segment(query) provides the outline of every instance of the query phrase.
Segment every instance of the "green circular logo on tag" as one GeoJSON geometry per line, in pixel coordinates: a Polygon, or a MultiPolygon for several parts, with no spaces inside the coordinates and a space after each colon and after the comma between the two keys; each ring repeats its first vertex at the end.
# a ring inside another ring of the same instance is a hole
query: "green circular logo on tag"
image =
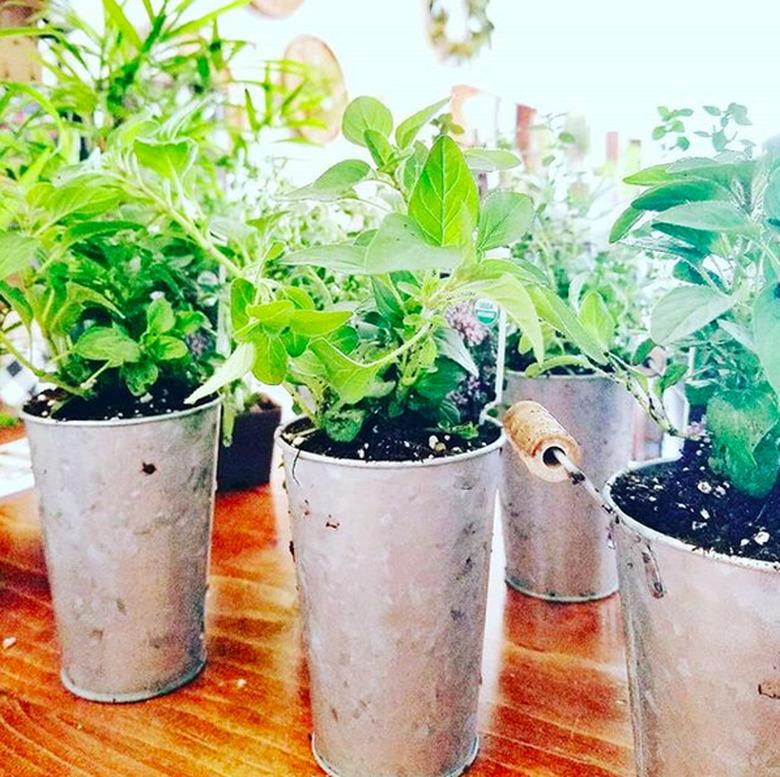
{"type": "Polygon", "coordinates": [[[475,304],[475,314],[478,321],[483,324],[488,325],[495,323],[498,319],[499,313],[498,308],[492,301],[485,299],[480,299],[475,304]]]}

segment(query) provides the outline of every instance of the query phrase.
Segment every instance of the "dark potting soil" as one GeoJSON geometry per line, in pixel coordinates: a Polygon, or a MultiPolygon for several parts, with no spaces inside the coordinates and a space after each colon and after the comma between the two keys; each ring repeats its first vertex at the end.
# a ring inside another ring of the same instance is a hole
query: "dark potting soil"
{"type": "MultiPolygon", "coordinates": [[[[24,408],[25,412],[43,418],[52,418],[59,421],[101,421],[151,417],[168,414],[192,408],[194,406],[185,404],[184,400],[192,391],[192,387],[184,384],[171,382],[156,384],[151,392],[142,397],[135,397],[125,390],[117,390],[110,392],[102,392],[99,396],[87,399],[79,397],[72,397],[60,389],[46,390],[29,401],[24,408]]],[[[199,402],[195,406],[211,401],[212,396],[199,402]]]]}
{"type": "Polygon", "coordinates": [[[284,440],[300,450],[342,459],[352,459],[370,462],[388,461],[392,462],[419,461],[442,458],[480,449],[496,441],[500,434],[499,426],[484,422],[479,428],[479,435],[473,439],[465,439],[458,436],[408,424],[393,424],[378,420],[367,422],[356,439],[348,443],[337,442],[328,437],[323,430],[313,430],[309,419],[301,419],[289,425],[283,433],[284,440]]]}
{"type": "Polygon", "coordinates": [[[738,492],[728,480],[711,472],[708,465],[709,447],[703,443],[687,443],[680,459],[672,464],[660,464],[621,476],[611,489],[614,501],[625,513],[648,527],[702,549],[715,551],[719,553],[770,562],[780,562],[780,487],[764,499],[755,499],[738,492]]]}

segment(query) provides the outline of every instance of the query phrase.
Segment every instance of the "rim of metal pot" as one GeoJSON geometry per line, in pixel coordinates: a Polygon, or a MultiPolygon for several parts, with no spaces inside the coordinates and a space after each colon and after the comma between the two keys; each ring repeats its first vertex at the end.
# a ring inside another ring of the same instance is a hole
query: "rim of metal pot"
{"type": "Polygon", "coordinates": [[[212,408],[222,403],[222,397],[219,396],[209,402],[173,412],[139,417],[96,420],[92,419],[64,420],[56,419],[34,415],[21,410],[20,416],[24,422],[57,427],[122,427],[180,419],[212,408]]]}
{"type": "Polygon", "coordinates": [[[567,375],[545,373],[532,377],[527,375],[522,371],[506,369],[505,374],[522,378],[528,380],[536,381],[541,380],[576,380],[585,382],[592,380],[604,380],[614,382],[608,375],[598,373],[578,374],[565,374],[567,375]]]}
{"type": "Polygon", "coordinates": [[[780,562],[771,562],[730,555],[697,547],[645,525],[629,515],[617,505],[612,496],[612,488],[617,479],[626,474],[663,465],[673,464],[679,459],[672,457],[666,457],[633,464],[611,476],[604,486],[603,495],[606,501],[616,512],[620,520],[631,530],[649,539],[663,544],[680,551],[684,551],[714,561],[753,570],[776,574],[780,571],[780,562]]]}
{"type": "Polygon", "coordinates": [[[502,447],[506,439],[502,428],[498,421],[488,417],[483,420],[494,425],[499,428],[499,435],[496,440],[481,448],[449,456],[422,460],[400,461],[365,461],[358,459],[342,458],[304,451],[288,443],[282,436],[286,429],[302,417],[298,417],[277,428],[275,437],[280,446],[296,455],[296,460],[316,461],[329,464],[337,464],[341,466],[368,469],[403,469],[411,467],[418,468],[440,466],[456,462],[460,462],[486,454],[502,447]]]}

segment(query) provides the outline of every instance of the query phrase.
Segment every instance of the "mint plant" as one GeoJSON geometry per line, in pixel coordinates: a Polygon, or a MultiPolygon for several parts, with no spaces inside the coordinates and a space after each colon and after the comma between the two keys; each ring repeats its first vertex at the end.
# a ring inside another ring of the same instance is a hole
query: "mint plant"
{"type": "Polygon", "coordinates": [[[693,157],[649,168],[629,177],[627,182],[648,187],[619,219],[612,232],[612,240],[628,239],[631,243],[673,263],[676,286],[658,300],[653,309],[649,333],[652,341],[679,355],[670,366],[675,382],[684,380],[690,404],[706,413],[706,432],[711,441],[710,469],[729,478],[740,491],[759,498],[771,493],[780,472],[780,352],[777,347],[780,330],[780,155],[772,148],[758,158],[752,158],[750,145],[744,151],[719,152],[714,158],[693,157]]]}
{"type": "MultiPolygon", "coordinates": [[[[324,430],[335,441],[353,441],[369,418],[378,417],[401,424],[414,423],[467,436],[477,434],[474,423],[462,418],[449,396],[476,367],[459,334],[448,323],[447,312],[458,304],[485,297],[502,306],[527,335],[537,356],[543,358],[544,346],[540,316],[555,324],[576,320],[566,304],[546,287],[543,278],[513,262],[491,256],[492,250],[514,243],[530,229],[534,208],[528,195],[494,190],[481,203],[473,171],[511,167],[518,161],[507,151],[478,149],[462,151],[448,133],[456,130],[449,115],[441,113],[446,100],[427,107],[395,126],[391,111],[372,97],[359,97],[348,106],[343,119],[344,138],[367,152],[371,162],[356,158],[340,161],[308,185],[290,193],[290,199],[335,202],[360,198],[357,187],[370,189],[367,199],[383,214],[379,227],[361,232],[354,240],[307,248],[284,255],[280,260],[287,267],[317,266],[346,277],[360,277],[366,281],[351,304],[318,307],[310,294],[294,282],[236,278],[231,286],[231,314],[234,338],[239,344],[225,364],[191,399],[199,399],[251,370],[263,383],[284,384],[315,428],[324,430]],[[426,144],[420,136],[430,124],[435,136],[426,144]]],[[[583,328],[582,341],[594,362],[606,358],[602,346],[583,328]]]]}

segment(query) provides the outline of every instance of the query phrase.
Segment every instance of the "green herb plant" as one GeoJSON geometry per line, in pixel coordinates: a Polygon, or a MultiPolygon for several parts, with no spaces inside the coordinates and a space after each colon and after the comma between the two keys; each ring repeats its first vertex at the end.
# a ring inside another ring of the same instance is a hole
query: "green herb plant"
{"type": "MultiPolygon", "coordinates": [[[[690,157],[646,169],[626,179],[630,183],[646,187],[613,227],[612,241],[623,240],[673,263],[676,285],[653,306],[649,332],[650,342],[663,346],[673,355],[668,383],[685,380],[685,391],[695,413],[705,419],[705,433],[711,444],[710,469],[728,477],[741,492],[756,497],[766,497],[776,485],[780,468],[780,348],[780,156],[774,147],[754,159],[752,143],[739,143],[741,150],[723,150],[723,118],[730,116],[743,125],[747,118],[732,105],[725,112],[713,107],[704,109],[721,124],[710,137],[716,155],[709,157],[690,157]]],[[[694,429],[687,432],[688,436],[702,435],[694,429]]]]}
{"type": "MultiPolygon", "coordinates": [[[[459,303],[486,297],[502,307],[527,334],[539,359],[545,354],[540,316],[552,322],[575,318],[566,305],[535,274],[510,261],[492,257],[490,252],[518,241],[530,228],[534,206],[526,194],[494,190],[481,203],[473,172],[514,166],[518,160],[507,151],[476,149],[462,151],[450,135],[458,130],[449,114],[442,113],[446,100],[427,107],[395,126],[392,114],[379,100],[361,96],[350,103],[343,117],[344,138],[367,153],[371,161],[353,157],[337,163],[308,185],[289,193],[289,199],[338,203],[359,198],[373,203],[383,216],[377,228],[361,232],[354,240],[308,248],[283,255],[279,261],[286,267],[317,266],[342,275],[366,280],[352,301],[318,307],[311,295],[298,284],[282,281],[257,283],[244,276],[233,281],[231,290],[233,335],[238,345],[226,363],[191,399],[201,398],[251,370],[264,383],[285,385],[315,428],[324,430],[335,441],[353,441],[370,417],[389,423],[416,424],[469,436],[476,434],[475,424],[464,421],[449,396],[476,367],[461,338],[447,323],[446,312],[459,303]],[[357,191],[367,187],[372,193],[363,197],[357,191]]],[[[603,347],[583,329],[583,341],[595,362],[604,359],[603,347]]]]}

